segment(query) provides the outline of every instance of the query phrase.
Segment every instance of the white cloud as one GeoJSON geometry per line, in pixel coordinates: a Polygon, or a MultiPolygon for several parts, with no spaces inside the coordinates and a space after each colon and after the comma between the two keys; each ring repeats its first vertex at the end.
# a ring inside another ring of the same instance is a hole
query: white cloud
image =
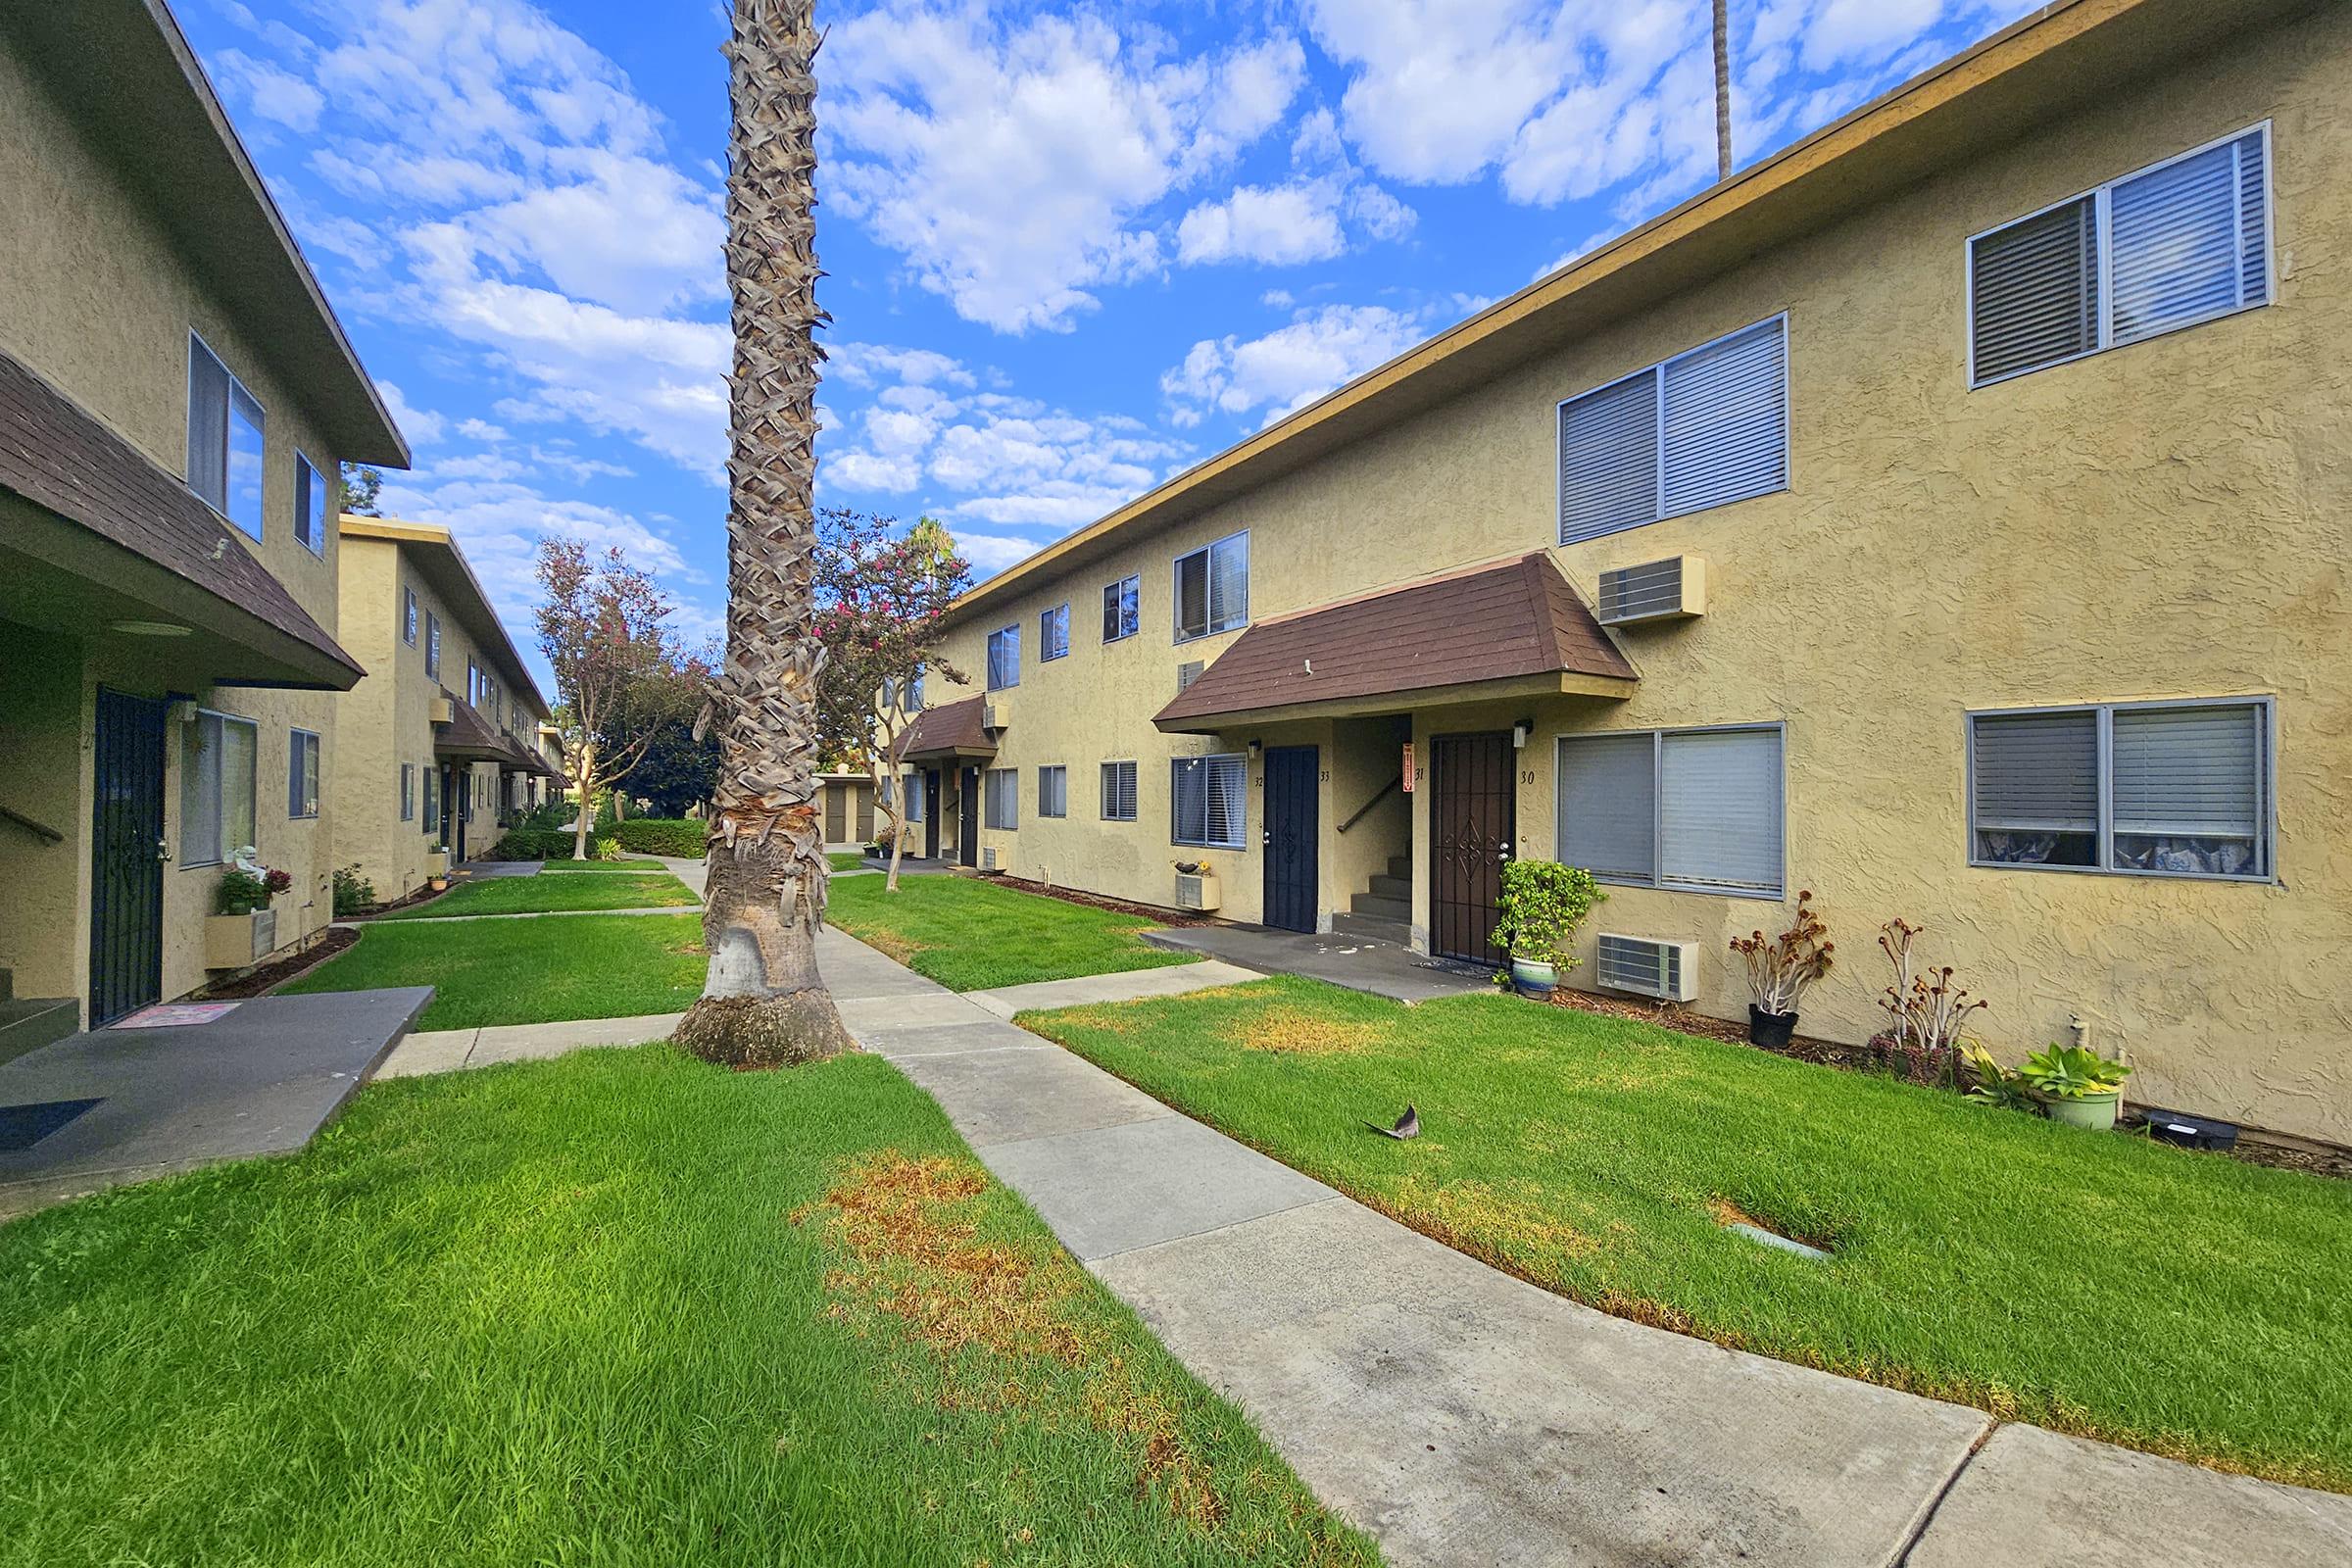
{"type": "Polygon", "coordinates": [[[456,426],[459,433],[468,439],[485,442],[501,442],[507,439],[508,432],[502,427],[475,417],[466,417],[456,426]]]}
{"type": "Polygon", "coordinates": [[[307,134],[317,128],[325,105],[324,96],[311,82],[275,65],[233,49],[220,52],[216,61],[219,75],[245,99],[257,117],[307,134]]]}
{"type": "Polygon", "coordinates": [[[945,12],[904,0],[838,24],[819,62],[827,92],[828,196],[905,259],[909,276],[967,318],[1004,331],[1065,330],[1098,303],[1093,288],[1152,273],[1161,265],[1161,241],[1143,217],[1154,204],[1222,167],[1281,121],[1304,76],[1304,53],[1294,38],[1276,36],[1192,59],[1170,59],[1150,32],[1124,38],[1099,15],[1036,16],[1017,23],[992,21],[976,6],[945,12]]]}
{"type": "Polygon", "coordinates": [[[1293,185],[1271,188],[1242,185],[1221,201],[1200,203],[1185,216],[1178,226],[1178,258],[1187,265],[1243,260],[1274,265],[1292,265],[1338,256],[1347,246],[1335,201],[1314,185],[1293,185]]]}
{"type": "Polygon", "coordinates": [[[1386,307],[1334,305],[1299,311],[1290,324],[1248,341],[1234,335],[1197,342],[1180,365],[1162,374],[1160,385],[1178,424],[1197,424],[1210,411],[1241,416],[1263,411],[1266,423],[1293,412],[1416,344],[1427,332],[1423,317],[1386,307]]]}
{"type": "Polygon", "coordinates": [[[430,446],[441,440],[445,431],[446,421],[439,414],[411,407],[398,384],[378,377],[375,384],[395,423],[413,447],[430,446]]]}

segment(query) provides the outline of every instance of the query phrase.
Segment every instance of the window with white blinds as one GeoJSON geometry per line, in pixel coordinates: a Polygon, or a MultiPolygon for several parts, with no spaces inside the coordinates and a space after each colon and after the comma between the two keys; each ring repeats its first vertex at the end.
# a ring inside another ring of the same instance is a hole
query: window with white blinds
{"type": "Polygon", "coordinates": [[[1121,761],[1107,761],[1101,764],[1101,814],[1103,820],[1133,821],[1138,817],[1137,787],[1137,763],[1131,760],[1121,761]]]}
{"type": "Polygon", "coordinates": [[[1172,760],[1173,843],[1184,846],[1243,849],[1246,829],[1246,758],[1236,755],[1177,759],[1172,760]]]}
{"type": "Polygon", "coordinates": [[[1557,750],[1556,858],[1607,881],[1726,895],[1779,898],[1786,892],[1782,730],[1776,725],[1675,731],[1648,731],[1561,738],[1557,750]]]}
{"type": "Polygon", "coordinates": [[[2267,699],[2121,706],[1972,714],[1969,747],[1972,859],[1974,864],[2267,880],[2272,874],[2271,709],[2267,699]]]}
{"type": "Polygon", "coordinates": [[[1017,769],[989,769],[985,775],[983,798],[985,826],[996,830],[1013,830],[1017,828],[1017,769]]]}
{"type": "Polygon", "coordinates": [[[1066,816],[1066,767],[1059,765],[1040,766],[1038,770],[1037,814],[1042,818],[1058,818],[1066,816]]]}
{"type": "Polygon", "coordinates": [[[988,634],[986,648],[986,684],[989,691],[1018,686],[1020,676],[1020,629],[1017,623],[988,634]]]}
{"type": "Polygon", "coordinates": [[[1786,489],[1788,483],[1787,320],[1777,316],[1559,405],[1560,543],[1568,544],[1786,489]]]}
{"type": "Polygon", "coordinates": [[[1178,558],[1174,563],[1176,641],[1181,642],[1227,631],[1245,624],[1249,618],[1249,534],[1244,530],[1178,558]]]}
{"type": "Polygon", "coordinates": [[[1970,239],[1971,383],[1978,386],[2270,302],[2269,127],[2267,122],[2116,180],[2027,218],[1970,239]]]}

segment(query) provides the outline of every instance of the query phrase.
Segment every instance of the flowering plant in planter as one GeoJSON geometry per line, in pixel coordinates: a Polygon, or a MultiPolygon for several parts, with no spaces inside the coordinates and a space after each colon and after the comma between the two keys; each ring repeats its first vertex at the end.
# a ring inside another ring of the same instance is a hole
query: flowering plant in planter
{"type": "Polygon", "coordinates": [[[1810,906],[1811,891],[1800,890],[1790,924],[1780,936],[1768,939],[1760,929],[1731,941],[1730,949],[1741,958],[1751,994],[1750,1042],[1771,1047],[1786,1046],[1792,1037],[1802,994],[1834,967],[1835,943],[1827,940],[1828,927],[1810,906]]]}
{"type": "Polygon", "coordinates": [[[271,897],[292,889],[293,879],[289,872],[263,867],[250,870],[237,866],[224,872],[216,888],[216,912],[229,916],[249,914],[268,907],[271,897]]]}

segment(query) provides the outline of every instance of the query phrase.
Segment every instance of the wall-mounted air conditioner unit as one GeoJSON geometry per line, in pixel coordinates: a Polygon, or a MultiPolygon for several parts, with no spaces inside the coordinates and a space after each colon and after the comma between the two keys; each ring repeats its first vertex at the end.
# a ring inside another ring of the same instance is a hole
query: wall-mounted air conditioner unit
{"type": "Polygon", "coordinates": [[[981,717],[982,726],[986,729],[995,730],[1008,727],[1010,719],[1010,701],[1007,695],[1000,693],[988,697],[984,700],[981,717]]]}
{"type": "Polygon", "coordinates": [[[1221,893],[1218,879],[1213,873],[1198,874],[1178,872],[1176,880],[1176,907],[1190,911],[1212,912],[1221,908],[1221,893]]]}
{"type": "Polygon", "coordinates": [[[1596,616],[1603,625],[1621,625],[1698,616],[1704,613],[1706,589],[1704,558],[1687,555],[1601,572],[1596,616]]]}
{"type": "Polygon", "coordinates": [[[1607,988],[1673,1002],[1688,1003],[1696,999],[1697,944],[1611,934],[1598,935],[1595,973],[1600,984],[1607,988]]]}
{"type": "Polygon", "coordinates": [[[979,868],[985,871],[996,871],[1001,869],[999,861],[999,851],[994,847],[982,847],[980,854],[980,863],[979,868]]]}

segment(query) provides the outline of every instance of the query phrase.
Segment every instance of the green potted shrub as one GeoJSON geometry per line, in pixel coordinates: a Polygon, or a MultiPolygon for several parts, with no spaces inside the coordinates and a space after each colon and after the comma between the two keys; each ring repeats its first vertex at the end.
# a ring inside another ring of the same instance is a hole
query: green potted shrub
{"type": "Polygon", "coordinates": [[[1544,996],[1555,989],[1559,972],[1578,963],[1570,949],[1578,929],[1595,905],[1607,899],[1588,870],[1551,861],[1516,860],[1503,865],[1494,942],[1509,953],[1512,978],[1523,995],[1544,996]]]}
{"type": "Polygon", "coordinates": [[[2081,1046],[2053,1046],[2025,1059],[2016,1071],[2050,1119],[2095,1130],[2111,1129],[2116,1125],[2122,1084],[2132,1068],[2081,1046]]]}

